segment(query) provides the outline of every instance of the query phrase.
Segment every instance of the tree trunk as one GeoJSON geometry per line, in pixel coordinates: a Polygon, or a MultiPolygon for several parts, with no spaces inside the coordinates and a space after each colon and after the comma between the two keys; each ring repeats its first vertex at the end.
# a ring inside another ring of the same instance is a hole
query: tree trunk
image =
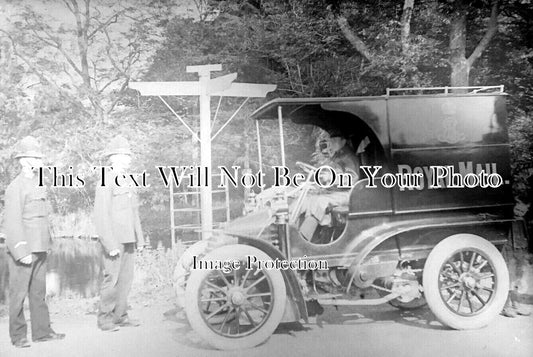
{"type": "Polygon", "coordinates": [[[350,43],[354,49],[358,51],[364,58],[370,62],[373,62],[373,57],[371,52],[364,42],[354,32],[350,27],[346,18],[342,15],[335,18],[338,24],[341,31],[345,37],[350,43]]]}
{"type": "Polygon", "coordinates": [[[463,1],[457,1],[457,8],[451,19],[450,32],[450,51],[451,79],[451,86],[469,86],[469,76],[470,70],[474,63],[486,49],[498,30],[498,0],[491,0],[491,13],[487,28],[484,35],[468,58],[466,56],[466,26],[468,9],[468,5],[463,1]]]}
{"type": "Polygon", "coordinates": [[[466,8],[462,2],[458,2],[458,8],[452,16],[450,28],[450,42],[449,46],[450,50],[451,80],[451,86],[455,87],[464,86],[468,86],[469,82],[469,73],[470,69],[466,55],[466,18],[467,12],[466,8]]]}
{"type": "Polygon", "coordinates": [[[78,48],[78,55],[79,53],[81,67],[79,73],[82,78],[84,84],[89,91],[91,88],[91,81],[89,72],[88,55],[88,32],[90,17],[89,0],[85,0],[85,5],[84,14],[80,8],[77,0],[71,0],[71,8],[76,20],[76,32],[78,48]]]}
{"type": "Polygon", "coordinates": [[[414,0],[405,0],[401,20],[401,37],[402,51],[405,55],[409,47],[410,25],[414,4],[414,0]]]}

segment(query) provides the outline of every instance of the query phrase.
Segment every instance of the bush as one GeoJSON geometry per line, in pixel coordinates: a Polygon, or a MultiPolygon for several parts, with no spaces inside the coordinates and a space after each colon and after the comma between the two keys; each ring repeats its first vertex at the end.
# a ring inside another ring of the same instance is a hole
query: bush
{"type": "Polygon", "coordinates": [[[169,295],[168,292],[173,287],[173,278],[174,270],[180,256],[182,255],[186,248],[180,241],[173,249],[166,249],[162,248],[156,249],[146,249],[139,253],[136,258],[135,272],[131,295],[131,300],[145,304],[156,302],[163,297],[164,300],[173,299],[173,294],[169,295]]]}

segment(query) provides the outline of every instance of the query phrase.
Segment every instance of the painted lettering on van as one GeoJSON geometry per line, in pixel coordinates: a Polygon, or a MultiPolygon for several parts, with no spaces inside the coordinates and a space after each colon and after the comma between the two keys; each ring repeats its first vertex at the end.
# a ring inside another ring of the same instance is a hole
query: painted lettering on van
{"type": "MultiPolygon", "coordinates": [[[[398,174],[423,174],[424,179],[419,180],[419,186],[409,187],[402,186],[398,188],[402,191],[406,189],[411,190],[435,189],[453,186],[453,182],[451,182],[451,176],[447,176],[434,181],[433,177],[435,172],[435,166],[419,166],[412,167],[406,164],[398,164],[398,174]]],[[[459,174],[463,177],[469,174],[481,175],[483,172],[488,175],[493,174],[497,174],[497,163],[479,163],[475,164],[471,161],[459,162],[455,165],[448,165],[459,171],[459,174]]]]}

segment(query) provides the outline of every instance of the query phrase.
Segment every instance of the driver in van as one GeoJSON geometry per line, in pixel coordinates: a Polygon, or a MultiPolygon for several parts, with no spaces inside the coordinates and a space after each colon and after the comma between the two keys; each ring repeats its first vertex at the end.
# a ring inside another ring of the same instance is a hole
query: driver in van
{"type": "MultiPolygon", "coordinates": [[[[347,206],[349,202],[349,194],[350,190],[345,188],[331,188],[326,190],[322,190],[317,194],[310,194],[303,201],[300,210],[301,214],[305,213],[305,217],[299,229],[304,238],[310,242],[319,226],[331,226],[331,214],[327,213],[327,208],[335,206],[347,206]]],[[[354,151],[349,145],[345,137],[343,137],[339,131],[332,131],[326,141],[326,146],[325,151],[329,159],[326,165],[331,166],[336,173],[348,173],[352,175],[352,182],[355,183],[359,178],[359,169],[360,163],[354,151]]]]}

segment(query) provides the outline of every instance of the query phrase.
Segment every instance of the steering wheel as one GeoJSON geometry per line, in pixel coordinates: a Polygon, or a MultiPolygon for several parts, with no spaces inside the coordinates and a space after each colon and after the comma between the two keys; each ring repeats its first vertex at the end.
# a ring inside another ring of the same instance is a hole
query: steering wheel
{"type": "Polygon", "coordinates": [[[318,168],[315,167],[309,164],[302,162],[297,161],[295,164],[297,166],[306,172],[306,173],[315,172],[318,168]]]}

